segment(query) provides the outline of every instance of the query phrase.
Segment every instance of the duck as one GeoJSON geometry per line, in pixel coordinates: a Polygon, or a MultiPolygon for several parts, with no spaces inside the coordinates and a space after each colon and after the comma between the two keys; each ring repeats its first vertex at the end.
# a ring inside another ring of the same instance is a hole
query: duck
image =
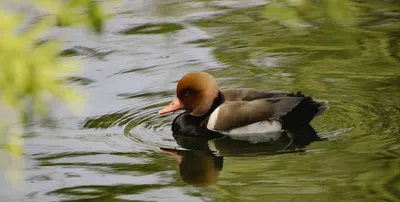
{"type": "Polygon", "coordinates": [[[260,89],[250,88],[237,88],[220,90],[216,79],[209,73],[202,71],[197,72],[190,72],[184,75],[178,82],[176,88],[176,97],[171,103],[160,110],[158,114],[162,115],[175,112],[179,110],[185,110],[175,118],[172,123],[172,131],[179,134],[185,134],[213,136],[224,135],[237,137],[253,134],[263,134],[294,130],[294,129],[309,124],[316,117],[327,111],[329,107],[327,101],[318,101],[300,92],[269,91],[260,89]]]}

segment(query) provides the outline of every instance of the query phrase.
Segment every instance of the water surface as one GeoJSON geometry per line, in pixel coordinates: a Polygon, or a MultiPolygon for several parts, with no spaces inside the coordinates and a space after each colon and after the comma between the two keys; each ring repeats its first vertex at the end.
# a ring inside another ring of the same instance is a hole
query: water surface
{"type": "Polygon", "coordinates": [[[26,165],[20,190],[12,190],[6,182],[1,182],[0,201],[245,201],[400,201],[400,20],[400,4],[396,1],[269,1],[170,1],[126,0],[121,7],[112,8],[116,15],[107,23],[103,36],[94,36],[78,28],[61,28],[55,32],[67,43],[61,57],[83,59],[85,68],[84,72],[68,80],[80,87],[87,101],[83,111],[76,116],[58,104],[54,104],[51,118],[41,125],[35,125],[25,139],[26,165]],[[213,146],[222,150],[217,154],[206,151],[207,141],[175,140],[170,130],[171,122],[176,115],[158,116],[158,110],[173,99],[176,81],[189,71],[207,71],[216,77],[221,88],[251,87],[269,90],[300,91],[317,99],[329,101],[330,111],[312,121],[311,125],[319,135],[328,140],[312,142],[294,152],[278,153],[266,151],[270,145],[227,141],[213,146]],[[195,151],[188,151],[181,148],[188,145],[199,148],[195,151]],[[170,148],[169,153],[160,151],[160,147],[170,148]],[[193,174],[203,177],[194,179],[193,174]],[[207,183],[199,181],[207,179],[207,183]]]}

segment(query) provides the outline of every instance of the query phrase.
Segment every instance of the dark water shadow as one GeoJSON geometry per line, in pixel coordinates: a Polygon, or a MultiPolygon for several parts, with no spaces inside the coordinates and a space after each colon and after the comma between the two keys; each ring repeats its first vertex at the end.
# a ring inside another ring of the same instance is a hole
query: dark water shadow
{"type": "Polygon", "coordinates": [[[152,184],[144,185],[130,185],[132,184],[127,185],[123,184],[124,185],[108,185],[110,186],[93,185],[81,186],[64,188],[53,191],[47,194],[50,195],[60,195],[75,196],[80,198],[78,199],[62,200],[72,202],[95,201],[133,201],[115,198],[121,195],[132,194],[139,194],[143,192],[155,189],[160,189],[166,187],[166,185],[156,185],[152,184]]]}
{"type": "Polygon", "coordinates": [[[98,50],[95,48],[91,48],[83,46],[74,46],[74,47],[63,50],[58,56],[65,57],[86,56],[92,58],[94,58],[100,60],[104,60],[106,56],[107,56],[115,52],[116,51],[102,51],[98,50]]]}
{"type": "Polygon", "coordinates": [[[169,148],[163,147],[159,149],[164,152],[174,157],[178,163],[180,176],[183,182],[192,185],[202,187],[209,186],[217,184],[219,174],[222,170],[224,161],[224,157],[249,157],[268,156],[301,153],[306,151],[305,147],[315,141],[322,141],[327,139],[319,137],[314,129],[309,124],[292,130],[289,132],[281,132],[261,135],[252,137],[247,140],[239,139],[235,139],[231,137],[221,135],[217,138],[214,134],[204,134],[201,136],[194,136],[190,134],[173,134],[175,140],[181,148],[169,148]]]}
{"type": "Polygon", "coordinates": [[[44,157],[39,157],[35,158],[39,163],[40,166],[45,167],[53,166],[70,167],[75,167],[91,169],[97,170],[101,170],[107,173],[130,172],[139,172],[142,174],[149,174],[157,172],[162,172],[168,170],[165,162],[159,165],[159,163],[164,161],[161,154],[157,153],[137,152],[73,152],[71,153],[65,153],[53,155],[49,155],[44,157]],[[105,162],[93,162],[85,161],[85,157],[89,158],[96,157],[96,156],[101,157],[109,159],[105,162]],[[124,162],[117,161],[113,163],[112,159],[117,159],[119,158],[123,158],[124,162]],[[148,160],[159,159],[156,161],[148,161],[148,160]],[[84,160],[76,160],[80,158],[84,158],[84,160]]]}
{"type": "Polygon", "coordinates": [[[66,78],[66,81],[70,83],[75,83],[80,85],[85,86],[89,85],[97,81],[94,80],[86,77],[74,76],[70,76],[66,78]]]}
{"type": "Polygon", "coordinates": [[[185,28],[182,25],[174,23],[162,23],[160,24],[148,24],[137,26],[130,28],[125,29],[119,32],[119,34],[127,35],[142,34],[157,34],[172,33],[180,30],[185,28]]]}

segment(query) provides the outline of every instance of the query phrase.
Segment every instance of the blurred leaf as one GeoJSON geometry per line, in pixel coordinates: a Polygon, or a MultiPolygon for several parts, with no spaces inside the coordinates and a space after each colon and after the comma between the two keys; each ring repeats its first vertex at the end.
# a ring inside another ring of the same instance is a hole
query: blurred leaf
{"type": "Polygon", "coordinates": [[[16,156],[21,156],[23,155],[22,146],[22,138],[17,134],[12,134],[14,135],[10,135],[8,139],[7,148],[10,153],[16,156]]]}
{"type": "Polygon", "coordinates": [[[93,0],[92,0],[89,2],[88,9],[88,15],[89,21],[92,27],[92,29],[98,33],[101,33],[103,30],[103,22],[102,20],[104,16],[104,14],[102,11],[102,9],[100,9],[98,4],[93,0]]]}
{"type": "Polygon", "coordinates": [[[15,166],[23,164],[17,157],[23,155],[23,145],[21,136],[23,132],[23,126],[19,126],[15,130],[8,125],[22,123],[27,119],[31,122],[45,118],[47,115],[49,103],[55,100],[63,102],[69,105],[75,109],[83,104],[83,99],[78,91],[72,86],[67,86],[67,81],[61,82],[59,80],[66,80],[66,77],[76,73],[79,68],[79,64],[74,60],[64,60],[58,56],[61,51],[62,45],[61,41],[56,39],[46,40],[40,39],[51,30],[56,22],[63,26],[80,25],[84,25],[90,28],[99,34],[103,31],[103,24],[106,15],[103,10],[95,0],[35,0],[31,6],[35,8],[40,13],[41,17],[32,24],[27,27],[23,27],[24,14],[7,11],[0,9],[0,106],[10,110],[11,114],[15,115],[16,120],[12,120],[0,119],[0,134],[7,135],[7,141],[6,148],[12,155],[13,163],[8,171],[12,172],[9,177],[13,179],[20,177],[15,166]]]}

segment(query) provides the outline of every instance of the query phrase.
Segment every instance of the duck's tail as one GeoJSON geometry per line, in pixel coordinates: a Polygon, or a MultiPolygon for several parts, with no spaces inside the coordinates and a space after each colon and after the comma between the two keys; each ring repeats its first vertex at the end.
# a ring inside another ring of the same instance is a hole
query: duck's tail
{"type": "Polygon", "coordinates": [[[326,101],[317,101],[308,96],[305,96],[300,92],[294,95],[297,97],[303,97],[303,98],[292,110],[280,118],[283,122],[285,128],[290,129],[298,127],[303,126],[310,123],[313,118],[322,114],[329,109],[328,104],[326,101]]]}
{"type": "Polygon", "coordinates": [[[328,102],[329,101],[316,101],[319,106],[318,107],[317,113],[316,113],[314,117],[317,116],[318,116],[324,113],[329,109],[328,102]]]}

